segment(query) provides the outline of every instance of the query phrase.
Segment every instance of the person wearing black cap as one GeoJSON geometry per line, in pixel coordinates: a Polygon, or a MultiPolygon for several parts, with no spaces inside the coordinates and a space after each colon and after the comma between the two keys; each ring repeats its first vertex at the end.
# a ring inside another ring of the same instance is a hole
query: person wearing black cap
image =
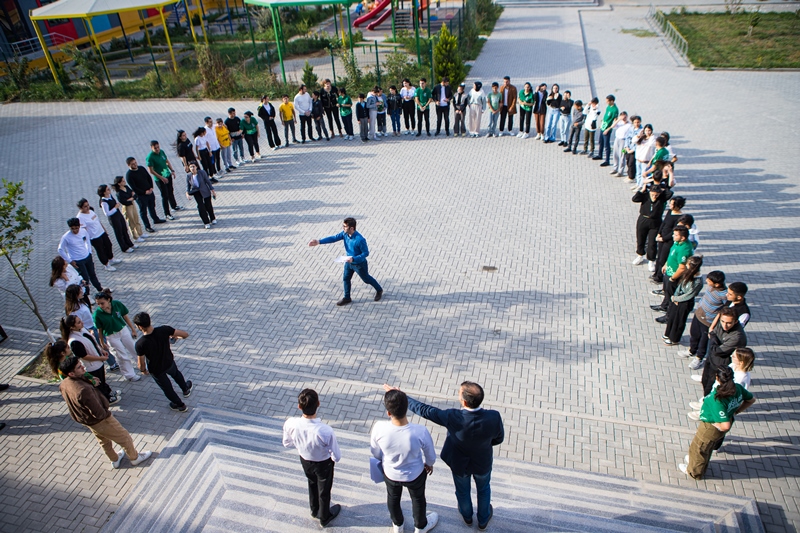
{"type": "Polygon", "coordinates": [[[466,111],[469,99],[467,94],[465,92],[465,84],[461,83],[457,89],[457,91],[453,98],[454,118],[454,136],[466,136],[466,111]]]}

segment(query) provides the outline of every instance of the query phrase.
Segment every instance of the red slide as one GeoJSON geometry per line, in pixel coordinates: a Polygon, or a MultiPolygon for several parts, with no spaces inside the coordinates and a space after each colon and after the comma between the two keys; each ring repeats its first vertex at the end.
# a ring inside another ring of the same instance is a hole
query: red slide
{"type": "Polygon", "coordinates": [[[391,16],[392,12],[392,8],[390,8],[385,10],[382,15],[378,17],[375,21],[371,22],[366,28],[371,31],[375,30],[378,26],[391,16]]]}
{"type": "Polygon", "coordinates": [[[356,19],[353,23],[353,27],[358,27],[362,24],[371,19],[380,13],[385,7],[391,3],[391,0],[382,0],[378,6],[369,12],[356,19]]]}

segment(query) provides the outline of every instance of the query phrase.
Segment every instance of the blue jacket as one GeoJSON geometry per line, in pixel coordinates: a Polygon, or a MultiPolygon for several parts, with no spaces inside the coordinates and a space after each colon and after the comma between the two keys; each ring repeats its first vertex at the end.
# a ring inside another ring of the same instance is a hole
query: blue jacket
{"type": "Polygon", "coordinates": [[[338,234],[320,239],[320,244],[328,244],[343,240],[346,252],[348,256],[352,257],[352,263],[356,264],[365,262],[369,252],[366,240],[356,230],[351,237],[344,231],[338,234]]]}
{"type": "Polygon", "coordinates": [[[475,474],[480,475],[490,472],[492,468],[493,456],[492,447],[501,444],[504,439],[504,429],[501,416],[497,411],[482,409],[471,411],[464,409],[450,409],[442,410],[425,404],[409,397],[409,411],[446,428],[448,433],[440,455],[442,460],[450,467],[453,474],[460,476],[475,474]]]}

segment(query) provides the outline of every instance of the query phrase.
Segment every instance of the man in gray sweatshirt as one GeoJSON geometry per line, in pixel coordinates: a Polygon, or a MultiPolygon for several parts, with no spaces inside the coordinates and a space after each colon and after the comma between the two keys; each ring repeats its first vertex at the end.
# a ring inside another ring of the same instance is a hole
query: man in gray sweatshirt
{"type": "MultiPolygon", "coordinates": [[[[744,329],[738,320],[735,311],[731,308],[726,308],[719,312],[719,319],[715,328],[709,334],[709,345],[701,379],[703,386],[703,395],[707,396],[712,390],[718,369],[730,365],[732,360],[731,355],[736,349],[747,345],[747,339],[744,329]]],[[[691,377],[696,380],[695,376],[691,377]]]]}

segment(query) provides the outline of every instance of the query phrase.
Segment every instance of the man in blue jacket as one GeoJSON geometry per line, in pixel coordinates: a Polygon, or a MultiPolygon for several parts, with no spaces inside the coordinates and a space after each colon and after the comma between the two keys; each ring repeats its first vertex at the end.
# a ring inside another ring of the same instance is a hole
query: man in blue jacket
{"type": "MultiPolygon", "coordinates": [[[[490,484],[493,456],[492,447],[501,444],[504,439],[504,429],[501,415],[495,410],[482,409],[480,406],[484,398],[484,391],[480,385],[474,382],[464,381],[460,387],[459,398],[462,408],[441,410],[408,397],[410,411],[447,429],[448,433],[441,454],[441,459],[451,468],[459,510],[467,526],[473,523],[473,509],[471,497],[471,478],[475,479],[478,507],[477,514],[479,530],[485,530],[493,514],[490,484]]],[[[384,389],[388,391],[395,388],[384,384],[384,389]]]]}
{"type": "Polygon", "coordinates": [[[322,244],[328,244],[343,240],[347,256],[344,262],[343,282],[344,288],[344,297],[337,302],[336,306],[343,306],[351,303],[350,293],[353,274],[357,273],[362,280],[373,287],[376,291],[374,302],[382,299],[383,290],[380,284],[368,273],[368,264],[366,259],[369,254],[367,243],[361,234],[356,231],[356,219],[349,217],[343,220],[343,231],[338,234],[309,242],[309,246],[313,247],[322,244]]]}

